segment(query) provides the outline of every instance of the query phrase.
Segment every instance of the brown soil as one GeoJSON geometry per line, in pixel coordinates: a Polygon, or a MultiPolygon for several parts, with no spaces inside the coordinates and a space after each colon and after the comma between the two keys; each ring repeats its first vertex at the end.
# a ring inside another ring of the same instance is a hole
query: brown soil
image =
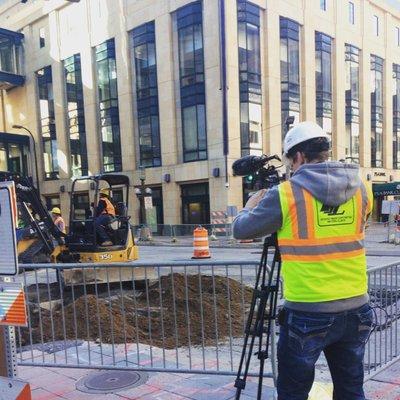
{"type": "MultiPolygon", "coordinates": [[[[212,345],[230,335],[234,336],[243,336],[243,313],[247,311],[248,305],[251,301],[252,289],[234,280],[219,276],[214,276],[214,286],[212,276],[201,276],[201,292],[199,275],[186,275],[187,286],[184,274],[175,274],[162,277],[148,288],[148,300],[145,291],[136,293],[136,298],[132,289],[109,296],[90,294],[76,296],[73,302],[70,295],[64,296],[63,303],[53,306],[52,312],[43,308],[39,309],[37,305],[30,303],[30,324],[32,328],[32,344],[68,339],[99,341],[106,343],[140,342],[170,348],[177,346],[198,345],[212,345]],[[43,329],[40,330],[39,313],[43,329]],[[228,284],[230,301],[228,301],[228,284]],[[163,302],[160,308],[160,297],[163,302]],[[243,308],[243,297],[245,310],[243,308]]],[[[24,327],[21,331],[21,345],[31,345],[29,330],[24,327]]],[[[28,295],[31,302],[34,300],[28,295]]]]}

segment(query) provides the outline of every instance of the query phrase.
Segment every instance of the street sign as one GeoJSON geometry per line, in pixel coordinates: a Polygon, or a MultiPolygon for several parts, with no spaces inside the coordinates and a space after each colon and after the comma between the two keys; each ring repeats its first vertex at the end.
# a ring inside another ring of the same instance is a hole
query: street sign
{"type": "Polygon", "coordinates": [[[152,197],[150,196],[146,196],[144,197],[144,201],[145,209],[148,210],[153,208],[153,206],[152,197]]]}
{"type": "Polygon", "coordinates": [[[21,283],[11,282],[0,282],[0,325],[21,326],[27,326],[27,319],[25,299],[23,288],[21,283]]]}
{"type": "Polygon", "coordinates": [[[381,214],[387,214],[394,215],[399,213],[399,209],[400,203],[399,201],[393,201],[383,200],[382,203],[381,214]]]}
{"type": "Polygon", "coordinates": [[[0,235],[1,241],[0,264],[0,276],[7,276],[16,275],[18,272],[18,268],[17,245],[15,232],[17,225],[17,209],[14,182],[0,182],[0,235]]]}

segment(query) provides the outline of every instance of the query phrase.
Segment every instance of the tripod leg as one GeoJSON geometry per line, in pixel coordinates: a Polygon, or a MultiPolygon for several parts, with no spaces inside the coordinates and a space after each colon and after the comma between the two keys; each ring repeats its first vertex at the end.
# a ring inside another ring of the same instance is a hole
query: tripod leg
{"type": "Polygon", "coordinates": [[[253,294],[250,310],[246,324],[244,343],[235,384],[236,389],[237,387],[235,399],[239,400],[240,398],[241,392],[245,387],[254,346],[255,337],[259,335],[260,331],[262,336],[263,322],[260,326],[260,320],[263,314],[263,309],[265,304],[260,297],[261,292],[259,288],[260,280],[264,275],[264,271],[267,267],[267,253],[264,249],[263,253],[257,274],[256,283],[253,294]],[[260,299],[257,310],[256,309],[258,299],[260,299]],[[243,365],[245,365],[244,371],[242,373],[243,365]]]}

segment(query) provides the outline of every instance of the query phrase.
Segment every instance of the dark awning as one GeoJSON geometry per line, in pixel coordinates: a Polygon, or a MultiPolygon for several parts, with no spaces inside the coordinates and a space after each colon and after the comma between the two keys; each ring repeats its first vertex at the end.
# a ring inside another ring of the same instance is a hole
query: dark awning
{"type": "Polygon", "coordinates": [[[372,187],[373,193],[375,197],[380,196],[396,195],[400,195],[400,182],[390,182],[392,183],[373,184],[372,187]]]}

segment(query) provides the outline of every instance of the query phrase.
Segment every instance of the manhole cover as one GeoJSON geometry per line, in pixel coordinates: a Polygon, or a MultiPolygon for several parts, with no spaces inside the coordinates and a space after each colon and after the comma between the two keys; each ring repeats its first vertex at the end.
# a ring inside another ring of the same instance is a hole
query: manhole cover
{"type": "Polygon", "coordinates": [[[83,392],[90,393],[111,393],[122,390],[125,390],[129,388],[136,387],[146,382],[148,378],[147,373],[130,371],[103,371],[92,373],[80,379],[76,385],[77,389],[83,392]]]}

